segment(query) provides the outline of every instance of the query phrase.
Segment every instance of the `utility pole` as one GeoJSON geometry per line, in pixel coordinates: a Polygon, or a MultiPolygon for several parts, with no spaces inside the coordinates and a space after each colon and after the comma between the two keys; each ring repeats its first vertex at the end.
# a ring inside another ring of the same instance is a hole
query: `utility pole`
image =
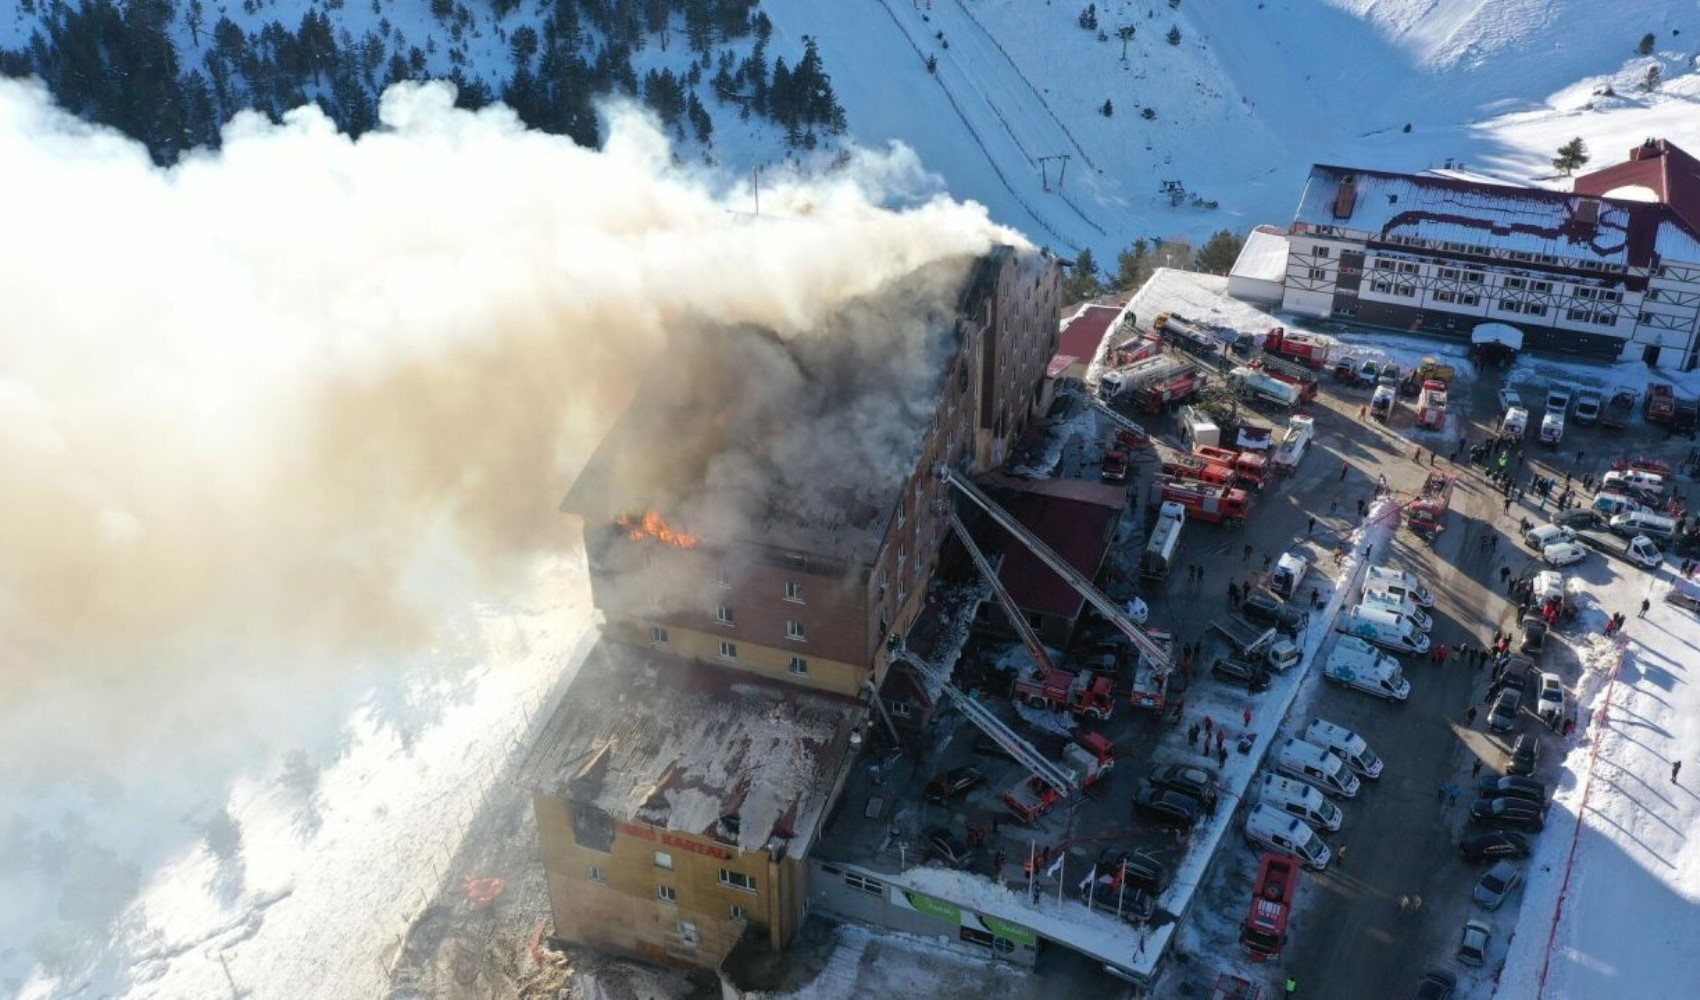
{"type": "Polygon", "coordinates": [[[1047,192],[1052,190],[1048,180],[1048,162],[1053,161],[1060,161],[1059,176],[1056,190],[1061,191],[1063,187],[1067,164],[1070,158],[1069,154],[1059,154],[1061,155],[1043,156],[1038,158],[1041,165],[1042,173],[1043,190],[1047,192]]]}
{"type": "Polygon", "coordinates": [[[760,213],[759,206],[759,185],[761,170],[759,166],[752,169],[752,190],[754,201],[754,213],[758,218],[760,213]]]}

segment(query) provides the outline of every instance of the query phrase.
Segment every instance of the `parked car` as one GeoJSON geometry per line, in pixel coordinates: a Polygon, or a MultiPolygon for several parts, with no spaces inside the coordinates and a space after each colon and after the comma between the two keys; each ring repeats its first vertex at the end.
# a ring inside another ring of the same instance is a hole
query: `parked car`
{"type": "Polygon", "coordinates": [[[980,769],[972,765],[965,765],[953,769],[935,778],[925,789],[925,800],[930,803],[942,803],[962,795],[985,783],[986,779],[980,769]]]}
{"type": "Polygon", "coordinates": [[[1564,714],[1566,697],[1562,680],[1555,674],[1544,671],[1541,675],[1540,693],[1537,704],[1537,715],[1550,726],[1555,726],[1564,714]]]}
{"type": "Polygon", "coordinates": [[[1470,819],[1473,824],[1499,829],[1516,829],[1531,832],[1538,832],[1544,828],[1545,805],[1518,798],[1481,798],[1472,803],[1470,809],[1470,819]]]}
{"type": "Polygon", "coordinates": [[[1498,797],[1519,798],[1543,804],[1547,801],[1547,789],[1543,783],[1531,777],[1512,775],[1486,777],[1480,780],[1477,787],[1479,796],[1490,798],[1498,797]]]}
{"type": "Polygon", "coordinates": [[[1157,825],[1184,829],[1195,825],[1200,816],[1201,808],[1197,801],[1182,793],[1144,783],[1134,794],[1132,804],[1134,815],[1146,821],[1157,825]]]}
{"type": "Polygon", "coordinates": [[[1537,616],[1531,615],[1526,617],[1521,621],[1522,634],[1519,646],[1519,652],[1538,658],[1544,650],[1548,627],[1545,621],[1537,616]]]}
{"type": "Polygon", "coordinates": [[[1521,859],[1529,857],[1530,849],[1528,841],[1521,833],[1500,830],[1465,836],[1459,843],[1460,852],[1465,860],[1475,862],[1497,859],[1521,859]]]}
{"type": "Polygon", "coordinates": [[[1245,687],[1252,693],[1259,693],[1267,690],[1271,683],[1268,670],[1259,664],[1253,664],[1229,657],[1222,657],[1215,660],[1211,668],[1211,675],[1220,680],[1245,687]]]}
{"type": "Polygon", "coordinates": [[[953,868],[965,868],[972,862],[973,852],[964,841],[948,829],[940,827],[928,830],[925,835],[925,845],[929,857],[943,862],[953,868]]]}
{"type": "Polygon", "coordinates": [[[1213,807],[1218,795],[1217,775],[1208,769],[1194,765],[1158,765],[1151,770],[1147,780],[1154,786],[1178,791],[1194,799],[1208,808],[1213,807]]]}
{"type": "Polygon", "coordinates": [[[1491,944],[1492,929],[1486,922],[1476,919],[1471,919],[1465,924],[1455,956],[1461,963],[1479,967],[1486,964],[1488,950],[1491,944]]]}
{"type": "Polygon", "coordinates": [[[1502,384],[1498,391],[1498,395],[1500,406],[1502,412],[1510,409],[1523,407],[1523,403],[1518,392],[1502,384]]]}
{"type": "Polygon", "coordinates": [[[1494,731],[1507,732],[1514,728],[1518,720],[1521,696],[1519,690],[1507,688],[1500,691],[1487,716],[1488,727],[1494,731]]]}
{"type": "Polygon", "coordinates": [[[1172,880],[1172,871],[1164,862],[1145,852],[1136,851],[1123,857],[1119,857],[1115,866],[1118,871],[1125,871],[1127,884],[1131,887],[1138,887],[1154,893],[1160,893],[1168,888],[1172,880]],[[1120,863],[1125,860],[1125,869],[1120,863]]]}
{"type": "Polygon", "coordinates": [[[1456,986],[1456,980],[1451,974],[1442,970],[1431,970],[1424,973],[1412,995],[1412,1000],[1449,1000],[1456,986]]]}
{"type": "Polygon", "coordinates": [[[1535,663],[1528,657],[1521,654],[1511,654],[1503,670],[1496,671],[1495,683],[1502,687],[1508,687],[1521,692],[1526,690],[1528,679],[1535,671],[1535,663]]]}
{"type": "Polygon", "coordinates": [[[1546,546],[1542,551],[1542,558],[1549,565],[1556,567],[1562,567],[1572,565],[1583,561],[1587,555],[1587,551],[1584,547],[1573,542],[1561,542],[1556,544],[1546,546]]]}
{"type": "Polygon", "coordinates": [[[1551,545],[1575,541],[1577,536],[1574,530],[1559,524],[1547,524],[1534,527],[1524,534],[1524,541],[1531,549],[1542,550],[1551,545]]]}
{"type": "Polygon", "coordinates": [[[1269,593],[1255,592],[1242,603],[1241,609],[1246,619],[1263,626],[1276,628],[1289,637],[1294,637],[1309,624],[1309,615],[1307,611],[1288,605],[1269,593]]]}
{"type": "Polygon", "coordinates": [[[1533,774],[1538,764],[1539,756],[1539,739],[1533,735],[1527,734],[1518,737],[1511,751],[1507,770],[1508,774],[1525,776],[1533,774]]]}
{"type": "Polygon", "coordinates": [[[1474,889],[1473,896],[1476,903],[1489,910],[1497,910],[1509,895],[1520,883],[1523,876],[1522,869],[1509,861],[1498,861],[1481,878],[1474,889]]]}
{"type": "Polygon", "coordinates": [[[1604,520],[1600,512],[1588,507],[1574,507],[1567,510],[1555,513],[1552,518],[1553,523],[1570,529],[1579,530],[1594,529],[1603,526],[1604,520]]]}

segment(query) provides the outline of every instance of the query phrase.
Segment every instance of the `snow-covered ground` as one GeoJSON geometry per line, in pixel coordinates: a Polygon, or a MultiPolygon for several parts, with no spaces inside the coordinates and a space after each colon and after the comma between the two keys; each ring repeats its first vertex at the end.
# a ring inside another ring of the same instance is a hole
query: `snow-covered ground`
{"type": "Polygon", "coordinates": [[[779,37],[818,36],[855,136],[868,144],[897,139],[916,148],[956,195],[988,204],[995,217],[1058,249],[1090,246],[1103,266],[1137,237],[1191,236],[1290,219],[1311,162],[1418,170],[1451,162],[1525,182],[1554,180],[1550,161],[1558,145],[1581,135],[1599,163],[1612,162],[1647,135],[1700,147],[1699,80],[1692,72],[1693,38],[1700,37],[1700,10],[1683,0],[1622,0],[1612,4],[1608,28],[1597,0],[1306,0],[1166,5],[1122,0],[1097,3],[1098,32],[1080,28],[1083,3],[1036,3],[1031,0],[793,0],[767,6],[779,37]],[[1657,64],[1665,80],[1655,92],[1639,89],[1648,67],[1657,64]],[[1175,205],[1159,186],[1179,180],[1187,193],[1175,205]],[[1640,37],[1656,34],[1654,55],[1635,54],[1640,37]],[[1123,59],[1122,26],[1134,29],[1123,59]],[[1616,96],[1596,96],[1609,83],[1616,96]]]}

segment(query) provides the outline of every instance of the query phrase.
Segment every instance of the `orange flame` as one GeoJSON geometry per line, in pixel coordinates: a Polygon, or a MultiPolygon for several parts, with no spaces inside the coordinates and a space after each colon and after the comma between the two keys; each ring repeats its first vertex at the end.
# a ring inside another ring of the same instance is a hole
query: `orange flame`
{"type": "Polygon", "coordinates": [[[669,525],[658,512],[652,510],[643,514],[641,518],[626,516],[617,517],[615,523],[633,540],[652,540],[683,549],[694,549],[701,543],[698,536],[676,530],[669,525]]]}

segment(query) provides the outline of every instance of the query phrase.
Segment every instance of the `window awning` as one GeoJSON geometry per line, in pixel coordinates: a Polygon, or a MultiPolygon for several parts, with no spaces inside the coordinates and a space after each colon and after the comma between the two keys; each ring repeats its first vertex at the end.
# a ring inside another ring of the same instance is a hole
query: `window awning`
{"type": "Polygon", "coordinates": [[[1523,331],[1507,324],[1495,323],[1488,323],[1475,326],[1470,337],[1472,345],[1497,344],[1518,352],[1523,346],[1523,331]]]}

